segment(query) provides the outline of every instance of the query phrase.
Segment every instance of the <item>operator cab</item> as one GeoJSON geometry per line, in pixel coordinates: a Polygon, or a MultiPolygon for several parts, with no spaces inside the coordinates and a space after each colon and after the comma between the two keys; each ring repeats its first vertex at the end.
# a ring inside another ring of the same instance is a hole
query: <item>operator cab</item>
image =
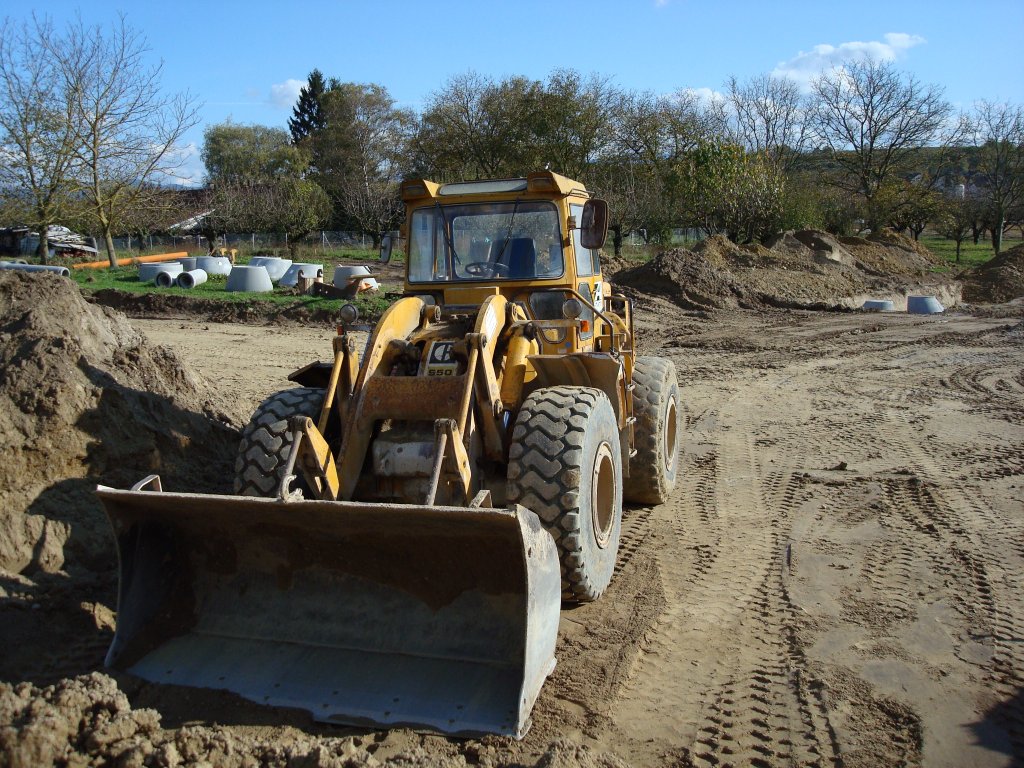
{"type": "Polygon", "coordinates": [[[414,209],[409,222],[408,251],[410,283],[422,283],[515,280],[561,279],[566,271],[558,209],[553,201],[515,201],[441,205],[414,209]]]}
{"type": "MultiPolygon", "coordinates": [[[[440,184],[424,179],[406,180],[400,189],[407,213],[402,231],[407,253],[405,295],[429,296],[450,315],[470,315],[490,296],[499,294],[518,305],[532,320],[560,324],[576,322],[564,314],[563,304],[572,297],[580,299],[580,338],[585,347],[593,344],[595,312],[602,312],[605,288],[597,255],[607,233],[607,203],[593,199],[583,184],[548,171],[539,171],[522,178],[474,181],[440,184]]],[[[382,261],[390,256],[390,240],[382,247],[382,261]]]]}

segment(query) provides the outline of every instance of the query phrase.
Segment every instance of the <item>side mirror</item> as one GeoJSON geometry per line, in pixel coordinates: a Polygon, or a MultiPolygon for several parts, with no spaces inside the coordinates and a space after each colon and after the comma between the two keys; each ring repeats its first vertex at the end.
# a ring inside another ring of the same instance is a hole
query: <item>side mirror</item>
{"type": "Polygon", "coordinates": [[[390,260],[393,246],[391,235],[386,235],[381,239],[380,258],[381,263],[388,263],[390,260]]]}
{"type": "Polygon", "coordinates": [[[597,249],[603,247],[607,236],[608,224],[608,206],[606,201],[599,199],[591,199],[584,204],[581,220],[581,243],[584,248],[597,249]]]}

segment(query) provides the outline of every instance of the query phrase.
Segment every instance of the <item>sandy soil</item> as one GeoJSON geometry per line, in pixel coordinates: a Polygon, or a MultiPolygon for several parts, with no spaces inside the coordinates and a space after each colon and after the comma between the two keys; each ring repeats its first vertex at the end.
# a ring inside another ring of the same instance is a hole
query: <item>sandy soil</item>
{"type": "MultiPolygon", "coordinates": [[[[206,696],[121,681],[135,707],[155,707],[167,728],[214,721],[236,739],[346,739],[383,760],[413,749],[420,762],[569,765],[574,764],[692,765],[1001,766],[1024,760],[1024,431],[1024,329],[1019,318],[848,313],[752,312],[687,313],[656,298],[637,308],[644,352],[668,355],[678,367],[688,418],[682,480],[669,504],[627,510],[616,580],[601,602],[562,612],[557,668],[536,705],[534,726],[524,741],[458,742],[400,731],[377,735],[315,726],[297,715],[206,696]]],[[[289,370],[330,354],[330,328],[277,328],[135,320],[153,342],[165,343],[242,407],[281,387],[289,370]]]]}
{"type": "MultiPolygon", "coordinates": [[[[616,579],[601,602],[562,612],[556,668],[534,709],[534,727],[521,743],[500,738],[460,741],[405,731],[380,732],[314,725],[305,713],[261,707],[228,694],[155,685],[101,671],[114,626],[115,568],[109,527],[90,490],[98,482],[124,487],[151,471],[162,474],[167,488],[226,492],[239,428],[262,397],[287,385],[287,373],[330,352],[331,324],[214,324],[188,314],[139,321],[86,302],[72,284],[50,276],[0,275],[0,639],[0,765],[244,766],[485,765],[546,766],[1011,765],[1024,757],[1024,612],[1019,591],[1024,568],[1024,303],[972,306],[969,314],[926,315],[737,310],[741,306],[817,305],[886,270],[913,277],[927,268],[927,257],[897,239],[891,248],[792,234],[768,252],[706,244],[701,254],[679,251],[654,261],[634,292],[642,351],[672,357],[678,368],[688,417],[680,487],[666,505],[627,510],[616,579]]],[[[993,281],[1001,285],[1018,266],[1009,258],[993,281]]]]}

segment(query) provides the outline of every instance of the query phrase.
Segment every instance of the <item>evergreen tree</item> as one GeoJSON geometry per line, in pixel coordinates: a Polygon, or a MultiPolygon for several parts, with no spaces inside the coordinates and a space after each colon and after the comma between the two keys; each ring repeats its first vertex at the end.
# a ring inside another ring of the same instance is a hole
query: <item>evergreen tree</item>
{"type": "Polygon", "coordinates": [[[316,134],[324,130],[327,122],[322,103],[322,97],[329,88],[322,74],[318,69],[314,69],[309,75],[307,83],[300,91],[298,99],[293,111],[293,116],[288,122],[293,144],[298,144],[308,136],[316,134]]]}

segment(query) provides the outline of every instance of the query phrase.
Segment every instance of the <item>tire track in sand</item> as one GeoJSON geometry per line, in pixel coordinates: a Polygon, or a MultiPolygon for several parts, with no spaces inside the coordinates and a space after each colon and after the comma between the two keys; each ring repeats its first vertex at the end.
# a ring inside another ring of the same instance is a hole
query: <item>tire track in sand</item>
{"type": "Polygon", "coordinates": [[[646,753],[648,761],[672,759],[684,745],[693,765],[832,765],[836,752],[827,716],[796,640],[793,611],[784,582],[790,514],[801,493],[801,481],[787,468],[766,473],[758,463],[751,417],[728,410],[729,426],[702,436],[695,452],[686,456],[682,482],[672,502],[652,510],[653,537],[667,608],[646,638],[613,715],[619,745],[626,744],[632,758],[646,753]]]}

